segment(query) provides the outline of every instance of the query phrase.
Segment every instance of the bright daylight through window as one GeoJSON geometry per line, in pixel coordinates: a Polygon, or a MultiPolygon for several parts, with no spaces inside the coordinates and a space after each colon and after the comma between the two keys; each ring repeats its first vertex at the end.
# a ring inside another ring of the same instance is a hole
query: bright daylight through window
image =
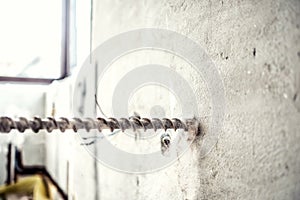
{"type": "Polygon", "coordinates": [[[0,68],[0,76],[5,77],[43,78],[50,79],[55,79],[60,77],[62,73],[62,47],[63,31],[62,22],[63,6],[62,1],[56,0],[28,0],[24,1],[16,0],[0,0],[0,68]]]}

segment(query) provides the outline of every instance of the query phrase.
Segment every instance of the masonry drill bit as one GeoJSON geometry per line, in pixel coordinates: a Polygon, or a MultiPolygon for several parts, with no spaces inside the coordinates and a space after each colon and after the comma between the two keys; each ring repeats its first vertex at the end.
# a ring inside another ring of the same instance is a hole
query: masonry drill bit
{"type": "Polygon", "coordinates": [[[95,129],[101,132],[104,129],[108,129],[112,132],[116,129],[120,129],[123,133],[126,129],[130,129],[134,131],[141,129],[145,131],[151,129],[155,131],[162,129],[166,131],[168,129],[172,129],[176,131],[178,129],[182,129],[186,131],[194,130],[197,136],[199,133],[199,124],[198,120],[194,118],[182,120],[175,118],[170,119],[166,118],[161,119],[155,118],[150,119],[148,118],[142,118],[134,116],[129,118],[122,118],[118,119],[114,118],[95,118],[97,119],[87,118],[83,119],[79,118],[73,118],[69,119],[64,117],[57,119],[50,117],[43,119],[39,117],[35,117],[30,120],[26,118],[22,117],[17,119],[13,119],[8,117],[0,117],[0,133],[9,133],[12,129],[16,129],[20,132],[24,132],[25,130],[30,129],[37,134],[41,130],[45,130],[49,133],[57,129],[64,133],[66,129],[71,129],[75,132],[81,129],[85,130],[88,132],[93,129],[95,129]]]}

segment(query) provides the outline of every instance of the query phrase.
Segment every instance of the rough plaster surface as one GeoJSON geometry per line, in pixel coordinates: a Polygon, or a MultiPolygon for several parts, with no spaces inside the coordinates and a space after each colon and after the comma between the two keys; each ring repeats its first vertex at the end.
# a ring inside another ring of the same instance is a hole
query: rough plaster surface
{"type": "Polygon", "coordinates": [[[300,199],[300,137],[299,133],[300,123],[299,65],[300,57],[300,1],[295,0],[259,1],[228,1],[224,0],[198,1],[179,0],[149,1],[135,1],[99,0],[94,2],[93,41],[93,48],[113,35],[133,29],[149,27],[170,29],[185,35],[197,42],[200,46],[204,48],[219,70],[225,88],[226,110],[223,131],[216,145],[208,156],[203,159],[199,159],[200,142],[194,144],[190,151],[168,168],[154,173],[142,175],[133,175],[116,172],[103,166],[99,166],[99,198],[104,199],[141,199],[145,200],[164,199],[300,199]]]}
{"type": "MultiPolygon", "coordinates": [[[[299,133],[300,123],[300,65],[300,2],[296,0],[264,1],[182,1],[159,0],[147,1],[94,0],[93,33],[93,49],[113,35],[138,28],[161,28],[173,30],[185,35],[197,42],[209,55],[219,70],[225,88],[226,108],[223,131],[216,145],[208,156],[200,160],[201,141],[195,142],[187,152],[173,164],[162,170],[147,174],[137,175],[118,172],[98,163],[95,169],[95,161],[79,143],[78,139],[71,133],[53,133],[40,136],[46,138],[46,157],[41,156],[42,152],[37,155],[34,149],[29,147],[28,162],[33,164],[38,160],[46,163],[49,170],[64,189],[68,188],[71,195],[78,199],[90,199],[117,200],[122,199],[151,200],[241,199],[300,199],[300,137],[299,133]],[[98,180],[94,179],[97,173],[98,180]]],[[[47,92],[45,105],[45,114],[50,115],[52,102],[56,102],[57,116],[70,115],[70,101],[72,97],[69,93],[70,86],[68,82],[55,84],[47,92]]],[[[205,113],[208,106],[205,90],[200,80],[194,79],[190,82],[197,90],[198,103],[205,113]]],[[[31,114],[44,113],[40,99],[37,108],[34,103],[22,103],[23,107],[30,104],[31,114]]],[[[187,68],[177,69],[178,60],[173,59],[172,64],[186,79],[192,73],[187,68]]],[[[135,64],[153,58],[135,54],[129,61],[135,64]]],[[[5,149],[1,147],[1,169],[4,170],[5,149]]],[[[8,136],[1,136],[1,144],[7,143],[8,136]]],[[[1,182],[3,183],[6,175],[1,174],[1,182]]],[[[9,98],[1,98],[3,102],[10,101],[9,98]]],[[[30,142],[34,138],[29,136],[26,141],[30,142]]],[[[137,96],[137,102],[142,101],[142,97],[137,96]]],[[[161,62],[170,58],[159,58],[161,62]]],[[[1,112],[5,114],[1,107],[1,112]]]]}

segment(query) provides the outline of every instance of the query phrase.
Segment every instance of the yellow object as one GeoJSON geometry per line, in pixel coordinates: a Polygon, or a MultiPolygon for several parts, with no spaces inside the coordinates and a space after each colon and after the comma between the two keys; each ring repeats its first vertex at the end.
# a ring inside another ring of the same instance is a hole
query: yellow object
{"type": "Polygon", "coordinates": [[[52,200],[50,188],[48,183],[42,176],[38,175],[33,175],[35,176],[30,176],[22,178],[21,178],[15,183],[10,185],[0,186],[0,196],[2,195],[17,194],[28,195],[32,195],[34,200],[52,200]]]}

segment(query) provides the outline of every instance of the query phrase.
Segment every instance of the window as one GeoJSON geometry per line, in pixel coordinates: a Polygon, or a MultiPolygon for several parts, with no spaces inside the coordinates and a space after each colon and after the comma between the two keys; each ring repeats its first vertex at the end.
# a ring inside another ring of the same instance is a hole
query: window
{"type": "Polygon", "coordinates": [[[69,73],[70,66],[75,65],[76,59],[76,51],[75,12],[75,0],[0,0],[0,81],[50,83],[52,80],[65,78],[69,73]]]}

